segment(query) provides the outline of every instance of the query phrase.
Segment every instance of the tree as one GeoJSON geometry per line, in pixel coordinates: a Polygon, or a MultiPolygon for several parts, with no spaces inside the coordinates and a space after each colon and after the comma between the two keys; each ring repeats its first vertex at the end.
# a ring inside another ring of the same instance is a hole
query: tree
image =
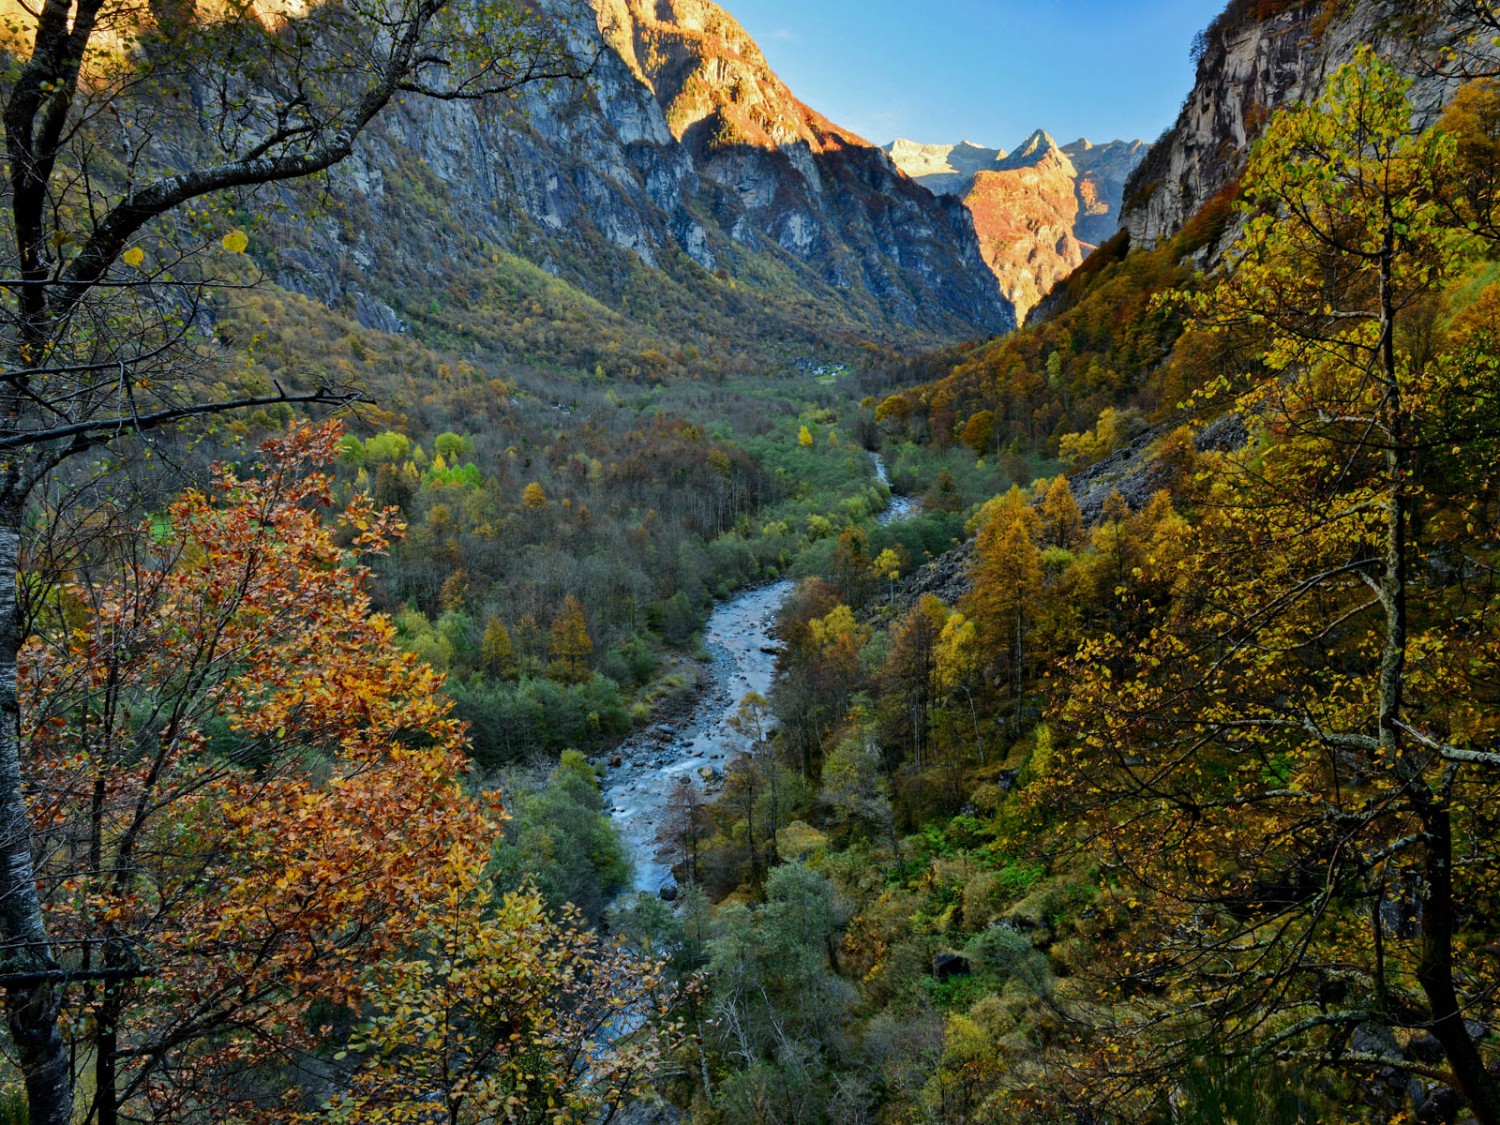
{"type": "Polygon", "coordinates": [[[1468,82],[1459,90],[1441,118],[1440,127],[1456,140],[1457,172],[1442,185],[1442,200],[1450,212],[1449,219],[1459,225],[1470,225],[1492,242],[1500,238],[1500,78],[1468,82]]]}
{"type": "Polygon", "coordinates": [[[554,678],[564,683],[573,684],[583,683],[591,677],[590,661],[593,645],[581,603],[572,595],[568,595],[551,627],[550,636],[550,652],[553,662],[550,672],[554,678]]]}
{"type": "Polygon", "coordinates": [[[837,975],[837,940],[846,915],[828,878],[793,862],[776,868],[767,879],[765,906],[753,912],[740,904],[718,911],[707,974],[712,986],[712,1035],[715,1047],[730,1065],[716,1097],[737,1119],[762,1121],[819,1119],[818,1105],[835,1086],[824,1053],[838,1048],[841,1028],[854,1001],[853,988],[837,975]]]}
{"type": "Polygon", "coordinates": [[[543,510],[548,507],[549,501],[544,488],[539,482],[532,481],[524,487],[522,494],[522,506],[529,511],[536,511],[543,510]]]}
{"type": "MultiPolygon", "coordinates": [[[[299,428],[267,447],[264,474],[245,478],[221,467],[213,493],[187,492],[151,527],[128,531],[37,608],[38,633],[22,653],[23,737],[35,791],[33,839],[48,861],[36,880],[45,925],[74,988],[61,995],[69,1058],[89,1073],[89,1115],[100,1123],[269,1112],[264,1090],[296,1082],[286,1073],[329,1042],[322,1012],[361,1006],[373,981],[367,970],[407,960],[423,947],[426,917],[456,894],[463,902],[484,874],[498,824],[493,796],[478,801],[462,792],[465,740],[433,671],[395,648],[393,624],[368,612],[367,572],[339,547],[313,507],[329,501],[331,480],[312,469],[335,456],[339,430],[299,428]]],[[[382,549],[396,526],[359,496],[341,516],[346,531],[363,550],[382,549]]]]}
{"type": "Polygon", "coordinates": [[[899,861],[901,857],[894,810],[891,803],[890,784],[885,774],[874,724],[866,713],[858,710],[852,717],[849,729],[829,753],[822,771],[819,799],[830,811],[835,822],[851,830],[858,825],[889,843],[893,857],[899,861]]]}
{"type": "Polygon", "coordinates": [[[1030,630],[1039,613],[1043,584],[1042,558],[1035,540],[1041,524],[1036,513],[1019,488],[1015,487],[998,503],[991,506],[976,539],[973,587],[964,604],[966,614],[973,619],[992,667],[1008,676],[1013,695],[1016,722],[1019,726],[1025,684],[1030,630]]]}
{"type": "Polygon", "coordinates": [[[909,747],[912,760],[919,769],[925,765],[923,751],[932,696],[932,682],[938,642],[948,615],[947,609],[935,595],[925,593],[890,630],[888,654],[879,674],[881,711],[891,743],[890,766],[898,764],[909,747]]]}
{"type": "Polygon", "coordinates": [[[978,680],[982,662],[977,628],[972,620],[955,611],[945,621],[934,652],[932,674],[933,688],[939,696],[946,698],[961,692],[968,703],[976,747],[981,763],[985,762],[985,751],[980,729],[974,690],[978,680]]]}
{"type": "Polygon", "coordinates": [[[668,796],[662,821],[654,840],[660,849],[673,857],[673,864],[686,872],[688,882],[697,883],[699,879],[699,861],[700,845],[710,827],[702,793],[690,777],[683,776],[668,796]]]}
{"type": "Polygon", "coordinates": [[[829,574],[847,605],[859,606],[865,602],[871,572],[868,535],[858,525],[849,525],[841,534],[828,566],[829,574]]]}
{"type": "Polygon", "coordinates": [[[486,671],[494,677],[507,680],[514,679],[518,673],[514,647],[509,631],[498,617],[491,617],[487,622],[481,644],[481,657],[486,671]]]}
{"type": "Polygon", "coordinates": [[[968,419],[961,433],[961,440],[972,449],[975,454],[982,457],[994,447],[997,430],[996,419],[993,412],[987,409],[978,411],[968,419]]]}
{"type": "Polygon", "coordinates": [[[630,879],[630,863],[617,832],[609,820],[597,770],[581,752],[566,748],[542,785],[528,785],[518,779],[510,784],[509,815],[504,842],[496,844],[492,866],[497,883],[506,891],[520,891],[533,886],[558,910],[571,905],[591,923],[601,923],[606,909],[630,879]]]}
{"type": "Polygon", "coordinates": [[[776,833],[781,829],[780,784],[778,765],[768,743],[768,723],[771,713],[768,700],[757,691],[745,693],[736,712],[728,721],[729,726],[745,740],[749,787],[749,807],[747,811],[747,839],[753,871],[758,869],[759,860],[754,825],[754,782],[756,775],[764,773],[770,800],[770,824],[767,836],[774,851],[776,833]]]}
{"type": "Polygon", "coordinates": [[[888,588],[888,603],[894,595],[895,583],[899,580],[903,565],[900,553],[895,548],[887,547],[882,550],[873,561],[871,569],[878,576],[887,580],[888,588]]]}
{"type": "Polygon", "coordinates": [[[1161,1076],[1184,1061],[1164,1043],[1209,1044],[1241,1067],[1263,1062],[1331,1068],[1365,1079],[1394,1069],[1451,1085],[1484,1125],[1500,1121],[1492,1046],[1473,1040],[1465,1019],[1495,1026],[1495,976],[1470,929],[1500,906],[1492,873],[1499,726],[1483,685],[1496,666],[1492,474],[1500,417],[1495,398],[1494,297],[1444,335],[1432,330],[1431,306],[1465,261],[1472,235],[1446,222],[1443,182],[1457,167],[1453,140],[1440,132],[1412,135],[1406,83],[1368,49],[1331,79],[1323,99],[1272,120],[1245,179],[1250,215],[1225,281],[1196,304],[1204,323],[1261,340],[1259,367],[1213,389],[1258,426],[1262,443],[1223,458],[1203,517],[1192,531],[1169,612],[1139,641],[1110,636],[1084,646],[1070,672],[1076,689],[1063,712],[1079,736],[1045,797],[1088,815],[1098,859],[1129,887],[1131,918],[1118,960],[1110,961],[1141,1017],[1113,1028],[1107,1052],[1133,1063],[1106,1070],[1161,1076]],[[1431,1036],[1445,1066],[1370,1046],[1369,1026],[1431,1036]]]}
{"type": "Polygon", "coordinates": [[[644,1021],[656,1012],[650,998],[658,983],[661,966],[641,964],[576,925],[568,914],[554,921],[537,894],[511,893],[495,903],[489,890],[471,881],[457,885],[420,934],[415,956],[378,962],[368,969],[364,996],[371,1014],[355,1029],[346,1051],[348,1089],[333,1096],[319,1112],[294,1116],[299,1125],[353,1121],[371,1125],[415,1125],[435,1121],[591,1122],[614,1113],[627,1098],[641,1096],[657,1048],[644,1021]]]}
{"type": "Polygon", "coordinates": [[[1054,479],[1048,488],[1041,505],[1041,541],[1043,546],[1071,550],[1075,549],[1082,534],[1082,516],[1066,476],[1060,475],[1054,479]]]}
{"type": "Polygon", "coordinates": [[[249,241],[243,229],[213,229],[212,211],[231,194],[320,173],[349,156],[362,132],[397,95],[427,95],[453,100],[503,95],[527,83],[581,74],[564,41],[526,5],[428,0],[393,13],[385,4],[345,3],[292,12],[230,7],[207,13],[190,5],[131,5],[118,0],[56,0],[14,15],[2,99],[10,190],[1,245],[7,260],[0,388],[0,815],[0,941],[4,941],[8,1017],[25,1081],[32,1125],[65,1125],[73,1110],[68,1063],[56,1018],[76,969],[63,969],[46,929],[37,892],[22,759],[16,661],[23,639],[15,594],[25,510],[30,495],[63,461],[128,435],[143,435],[224,410],[280,403],[344,405],[352,393],[338,387],[217,393],[202,377],[213,360],[196,333],[205,295],[249,241]]]}

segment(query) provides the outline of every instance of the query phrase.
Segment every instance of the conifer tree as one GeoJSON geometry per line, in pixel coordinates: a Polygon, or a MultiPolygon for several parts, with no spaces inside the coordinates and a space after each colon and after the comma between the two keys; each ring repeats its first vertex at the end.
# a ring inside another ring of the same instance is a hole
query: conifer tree
{"type": "Polygon", "coordinates": [[[593,649],[593,642],[589,632],[581,603],[572,595],[568,595],[551,627],[550,640],[550,652],[553,662],[551,669],[553,677],[564,683],[576,684],[588,681],[590,674],[590,659],[593,649]]]}

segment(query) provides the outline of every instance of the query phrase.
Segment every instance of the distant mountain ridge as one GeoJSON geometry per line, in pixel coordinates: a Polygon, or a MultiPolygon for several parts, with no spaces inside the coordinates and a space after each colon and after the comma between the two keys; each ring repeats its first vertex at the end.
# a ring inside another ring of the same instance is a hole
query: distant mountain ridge
{"type": "Polygon", "coordinates": [[[1126,181],[1147,152],[1146,142],[1118,140],[1099,145],[1082,138],[1068,145],[1061,145],[1039,128],[1011,152],[966,142],[955,145],[927,145],[900,138],[883,148],[903,172],[935,193],[960,197],[973,216],[984,259],[1022,319],[1098,245],[1110,238],[1118,228],[1126,181]]]}

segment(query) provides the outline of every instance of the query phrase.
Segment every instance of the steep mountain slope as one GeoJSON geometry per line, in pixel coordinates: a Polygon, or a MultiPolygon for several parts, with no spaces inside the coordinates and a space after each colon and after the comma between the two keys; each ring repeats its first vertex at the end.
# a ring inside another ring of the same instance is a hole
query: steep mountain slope
{"type": "Polygon", "coordinates": [[[349,313],[367,327],[442,336],[466,334],[480,353],[502,352],[562,366],[627,373],[644,353],[715,349],[744,366],[769,345],[816,349],[840,337],[927,343],[1006,331],[1015,324],[1012,310],[984,269],[971,219],[957,200],[935,198],[902,176],[884,154],[800,104],[772,72],[756,46],[723,10],[701,0],[591,0],[592,25],[574,25],[579,53],[599,56],[589,83],[528,89],[509,113],[485,107],[414,100],[379,123],[328,185],[334,209],[307,193],[281,193],[288,214],[264,247],[263,264],[279,283],[349,313]],[[516,332],[516,307],[537,303],[524,319],[562,320],[566,344],[516,332]]]}
{"type": "Polygon", "coordinates": [[[1451,39],[1452,29],[1433,7],[1397,0],[1341,3],[1336,0],[1277,0],[1273,4],[1235,0],[1200,37],[1195,47],[1199,59],[1196,81],[1174,125],[1158,140],[1128,181],[1122,223],[1136,248],[1151,248],[1172,237],[1190,218],[1243,170],[1253,140],[1275,109],[1317,96],[1330,73],[1352,57],[1355,46],[1366,42],[1391,58],[1414,79],[1413,100],[1418,128],[1430,124],[1456,91],[1460,79],[1435,72],[1430,64],[1451,39]]]}
{"type": "Polygon", "coordinates": [[[973,145],[923,145],[899,139],[884,149],[904,172],[933,191],[959,196],[972,213],[985,259],[1021,319],[1094,249],[1117,230],[1125,181],[1147,149],[1142,141],[1116,141],[1097,146],[1084,138],[1064,147],[1038,129],[1012,153],[973,145]]]}

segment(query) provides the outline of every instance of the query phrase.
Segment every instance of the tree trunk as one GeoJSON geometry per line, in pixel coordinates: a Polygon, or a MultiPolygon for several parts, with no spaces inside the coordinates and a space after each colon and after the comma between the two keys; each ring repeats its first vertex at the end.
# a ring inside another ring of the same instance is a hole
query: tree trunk
{"type": "Polygon", "coordinates": [[[1422,758],[1414,754],[1401,728],[1408,640],[1409,553],[1412,518],[1408,481],[1413,457],[1394,339],[1396,311],[1391,294],[1396,243],[1395,224],[1388,205],[1380,274],[1381,326],[1378,361],[1385,385],[1382,421],[1387,443],[1388,520],[1380,598],[1386,619],[1378,688],[1380,742],[1407,793],[1412,808],[1424,826],[1425,851],[1421,950],[1416,974],[1428,1002],[1432,1033],[1442,1046],[1459,1092],[1482,1125],[1500,1125],[1500,1090],[1489,1074],[1466,1026],[1454,977],[1454,941],[1458,928],[1452,878],[1452,824],[1445,798],[1428,783],[1422,758]]]}
{"type": "MultiPolygon", "coordinates": [[[[29,816],[23,787],[17,669],[21,639],[17,582],[22,508],[19,499],[0,504],[0,940],[4,949],[4,971],[19,974],[43,974],[57,968],[45,928],[35,880],[29,816]]],[[[6,995],[6,1014],[26,1087],[30,1125],[68,1125],[72,1110],[72,1090],[69,1058],[58,1024],[63,986],[61,980],[44,980],[12,985],[6,995]]]]}
{"type": "Polygon", "coordinates": [[[1480,1125],[1500,1125],[1500,1089],[1486,1070],[1482,1057],[1467,1029],[1454,981],[1453,939],[1457,925],[1454,909],[1452,878],[1452,832],[1449,811],[1433,801],[1424,820],[1428,842],[1425,869],[1426,892],[1423,905],[1422,948],[1416,974],[1428,1001],[1432,1034],[1442,1046],[1459,1093],[1480,1125]]]}
{"type": "Polygon", "coordinates": [[[118,1027],[123,1011],[119,984],[106,984],[103,1002],[98,1013],[98,1029],[95,1036],[95,1100],[97,1125],[118,1125],[119,1116],[117,1070],[119,1054],[118,1027]]]}

